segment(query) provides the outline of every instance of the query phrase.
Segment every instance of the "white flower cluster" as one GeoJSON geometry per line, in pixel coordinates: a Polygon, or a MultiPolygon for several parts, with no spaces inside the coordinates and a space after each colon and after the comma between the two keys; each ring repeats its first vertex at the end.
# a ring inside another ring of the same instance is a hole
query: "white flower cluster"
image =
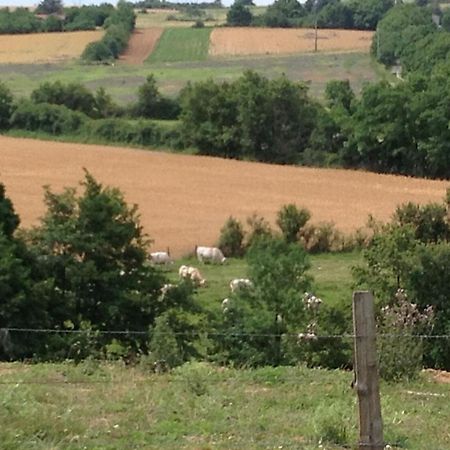
{"type": "Polygon", "coordinates": [[[322,300],[311,293],[305,292],[303,295],[303,299],[302,299],[304,304],[307,309],[313,311],[317,311],[322,303],[322,300]]]}

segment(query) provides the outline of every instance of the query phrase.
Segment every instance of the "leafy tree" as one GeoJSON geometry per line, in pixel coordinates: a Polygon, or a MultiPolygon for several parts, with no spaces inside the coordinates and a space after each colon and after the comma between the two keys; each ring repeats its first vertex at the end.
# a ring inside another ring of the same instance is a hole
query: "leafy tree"
{"type": "Polygon", "coordinates": [[[13,205],[10,199],[6,195],[5,186],[0,182],[0,232],[7,238],[11,239],[20,222],[19,216],[15,213],[13,205]]]}
{"type": "Polygon", "coordinates": [[[393,218],[393,222],[401,226],[408,225],[412,226],[415,231],[415,238],[426,243],[449,240],[450,234],[449,224],[447,222],[447,210],[445,205],[441,204],[431,203],[424,205],[415,204],[411,202],[397,207],[393,218]]]}
{"type": "Polygon", "coordinates": [[[63,21],[57,17],[53,15],[49,15],[45,20],[43,24],[43,27],[44,31],[49,32],[59,32],[63,31],[63,21]]]}
{"type": "Polygon", "coordinates": [[[238,124],[241,134],[240,144],[245,154],[259,161],[281,163],[285,164],[299,162],[301,153],[306,146],[314,126],[315,110],[313,103],[308,99],[306,86],[299,83],[294,83],[283,77],[273,80],[269,80],[253,72],[249,71],[234,83],[238,102],[238,124]]]}
{"type": "Polygon", "coordinates": [[[411,104],[413,96],[407,84],[392,86],[384,82],[369,85],[364,88],[352,119],[353,131],[349,145],[345,149],[344,160],[352,165],[359,165],[375,171],[422,175],[424,168],[424,153],[419,151],[417,143],[414,137],[416,130],[411,104]]]}
{"type": "Polygon", "coordinates": [[[273,4],[269,5],[263,17],[264,23],[270,27],[290,27],[298,25],[300,23],[300,19],[305,16],[306,13],[304,7],[296,0],[276,0],[273,4]]]}
{"type": "Polygon", "coordinates": [[[306,225],[311,216],[310,212],[306,208],[298,209],[295,204],[287,204],[280,209],[277,214],[277,224],[280,228],[282,232],[284,239],[289,243],[293,243],[297,241],[299,236],[298,235],[299,231],[306,225]]]}
{"type": "Polygon", "coordinates": [[[393,0],[352,0],[348,5],[353,12],[353,21],[355,29],[370,30],[375,30],[379,21],[381,20],[384,15],[394,4],[393,0]]]}
{"type": "Polygon", "coordinates": [[[371,289],[378,298],[385,304],[391,302],[395,297],[397,290],[401,288],[409,288],[408,280],[411,269],[417,262],[415,256],[418,243],[415,238],[415,231],[413,227],[409,225],[402,226],[394,225],[387,225],[376,231],[370,246],[363,252],[364,264],[354,269],[354,275],[359,286],[371,289]]]}
{"type": "Polygon", "coordinates": [[[227,13],[226,23],[231,26],[249,26],[252,21],[252,14],[248,8],[240,0],[232,4],[227,13]]]}
{"type": "Polygon", "coordinates": [[[235,95],[233,86],[228,83],[218,84],[211,80],[193,84],[189,83],[180,93],[182,131],[183,137],[188,144],[196,146],[203,154],[216,155],[227,157],[238,157],[242,155],[242,150],[240,146],[240,131],[237,124],[238,109],[237,111],[238,100],[235,95]]]}
{"type": "Polygon", "coordinates": [[[158,109],[161,99],[161,95],[158,90],[155,78],[153,74],[147,76],[145,83],[138,88],[138,100],[136,105],[137,113],[140,116],[151,118],[157,117],[158,113],[158,109]]]}
{"type": "Polygon", "coordinates": [[[120,191],[114,188],[104,187],[87,172],[82,183],[85,192],[78,197],[74,188],[67,188],[62,194],[55,194],[46,187],[45,200],[47,211],[40,226],[31,232],[29,238],[33,252],[41,258],[41,266],[47,278],[52,281],[56,295],[48,309],[52,319],[52,327],[66,327],[69,322],[76,330],[88,321],[94,329],[125,330],[146,330],[156,317],[164,311],[164,306],[157,301],[159,290],[163,281],[161,275],[146,262],[148,240],[140,227],[136,206],[128,207],[120,191]]]}
{"type": "Polygon", "coordinates": [[[398,59],[403,60],[404,52],[407,47],[412,46],[422,38],[436,31],[436,28],[432,20],[431,12],[428,8],[424,8],[409,4],[399,4],[388,11],[378,25],[376,33],[372,42],[372,52],[379,60],[385,64],[394,64],[398,59]]]}
{"type": "Polygon", "coordinates": [[[0,129],[6,128],[9,124],[10,117],[12,112],[13,97],[11,92],[4,83],[0,82],[0,129]]]}
{"type": "Polygon", "coordinates": [[[322,28],[336,28],[349,29],[353,28],[353,14],[351,8],[347,5],[339,1],[334,1],[329,3],[321,9],[317,17],[317,25],[322,28]]]}
{"type": "Polygon", "coordinates": [[[352,105],[355,100],[355,95],[350,85],[349,80],[332,80],[327,83],[325,90],[325,97],[328,108],[343,108],[347,113],[352,113],[352,105]]]}
{"type": "Polygon", "coordinates": [[[45,14],[57,14],[62,13],[63,9],[63,4],[61,0],[42,0],[38,5],[36,9],[36,13],[45,14]]]}
{"type": "MultiPolygon", "coordinates": [[[[40,280],[38,263],[28,251],[22,239],[15,236],[20,221],[11,201],[5,194],[4,184],[0,184],[0,328],[34,328],[45,327],[49,324],[47,308],[48,300],[52,288],[51,283],[40,280]]],[[[0,359],[30,356],[36,351],[43,346],[43,336],[33,336],[29,334],[10,332],[0,340],[0,359]]]]}
{"type": "Polygon", "coordinates": [[[252,366],[259,365],[281,365],[285,360],[282,341],[282,334],[298,330],[305,322],[306,316],[302,300],[302,293],[310,286],[310,279],[306,274],[309,264],[306,253],[297,244],[288,244],[284,240],[268,238],[256,240],[247,253],[249,276],[254,284],[254,289],[245,291],[230,298],[230,306],[224,313],[223,326],[225,334],[221,342],[221,350],[227,360],[240,365],[252,366]]]}

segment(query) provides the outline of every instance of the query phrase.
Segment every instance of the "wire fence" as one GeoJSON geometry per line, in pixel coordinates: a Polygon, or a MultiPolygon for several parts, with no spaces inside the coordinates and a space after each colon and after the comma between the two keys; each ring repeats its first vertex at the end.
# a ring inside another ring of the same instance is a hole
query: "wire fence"
{"type": "MultiPolygon", "coordinates": [[[[19,375],[15,374],[13,379],[0,378],[0,385],[20,387],[25,385],[50,386],[65,388],[70,387],[75,389],[79,386],[112,385],[121,383],[124,381],[105,373],[96,375],[102,378],[94,378],[87,375],[78,376],[74,374],[60,379],[50,378],[39,378],[27,379],[27,374],[19,375]]],[[[0,333],[21,334],[30,333],[28,334],[71,335],[96,334],[100,336],[151,336],[151,332],[147,330],[112,330],[25,328],[4,327],[0,329],[0,333]]],[[[280,333],[216,332],[187,331],[166,333],[158,331],[158,335],[175,335],[189,338],[206,337],[214,338],[227,337],[254,337],[271,339],[280,337],[280,333]]],[[[423,340],[450,340],[450,334],[442,334],[438,335],[428,334],[382,333],[377,334],[377,339],[398,339],[403,338],[423,340]]],[[[272,379],[252,378],[252,382],[270,385],[297,385],[303,381],[299,374],[274,376],[272,379]]],[[[208,384],[226,383],[241,382],[223,374],[208,374],[199,374],[199,380],[208,384]]],[[[337,334],[333,333],[321,333],[314,336],[314,340],[347,340],[352,341],[356,339],[366,337],[348,333],[337,334]]],[[[347,449],[355,448],[355,445],[325,443],[309,441],[305,441],[304,445],[311,448],[326,449],[347,449]]],[[[149,373],[147,377],[129,377],[130,382],[141,385],[150,384],[157,387],[159,373],[149,373]]],[[[188,379],[176,373],[164,378],[164,383],[187,383],[188,379]]],[[[385,448],[397,449],[404,448],[404,444],[400,442],[385,443],[385,448]]],[[[353,372],[348,370],[348,385],[349,393],[352,389],[353,372]]],[[[288,332],[281,335],[298,338],[299,333],[288,332]]],[[[279,444],[278,448],[291,448],[293,447],[288,442],[279,444]]],[[[372,444],[361,444],[357,448],[373,448],[372,444]]],[[[447,397],[441,393],[435,397],[447,397]]]]}
{"type": "MultiPolygon", "coordinates": [[[[138,330],[116,330],[76,329],[15,328],[5,327],[0,329],[0,332],[21,333],[56,334],[87,334],[89,333],[101,335],[111,335],[148,336],[152,334],[150,331],[138,330]]],[[[248,337],[264,337],[273,338],[281,336],[279,335],[294,337],[298,337],[300,332],[266,333],[230,332],[214,332],[192,331],[180,332],[173,331],[169,332],[158,332],[158,335],[171,335],[191,337],[221,337],[225,336],[248,337]]],[[[376,338],[402,338],[433,339],[450,339],[450,334],[442,334],[438,335],[426,334],[392,333],[379,333],[376,338]]],[[[356,335],[351,333],[333,334],[314,334],[314,339],[352,339],[366,337],[356,335]]]]}

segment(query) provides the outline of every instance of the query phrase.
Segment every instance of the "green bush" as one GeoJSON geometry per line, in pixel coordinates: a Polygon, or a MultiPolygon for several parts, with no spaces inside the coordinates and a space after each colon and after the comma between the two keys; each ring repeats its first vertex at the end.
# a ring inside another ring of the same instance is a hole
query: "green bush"
{"type": "Polygon", "coordinates": [[[302,228],[300,232],[300,241],[308,252],[313,253],[317,253],[333,251],[338,251],[342,249],[343,237],[341,233],[335,229],[334,223],[320,223],[318,224],[311,224],[302,228]]]}
{"type": "Polygon", "coordinates": [[[421,312],[417,305],[409,302],[405,290],[399,289],[396,294],[394,303],[382,308],[377,320],[377,330],[378,336],[377,341],[380,377],[388,381],[410,380],[417,377],[423,366],[423,355],[424,349],[422,339],[417,335],[426,334],[432,329],[434,316],[432,306],[421,312]]]}
{"type": "Polygon", "coordinates": [[[411,225],[415,230],[415,234],[417,239],[423,242],[437,242],[443,240],[448,240],[450,236],[450,229],[447,220],[447,207],[443,204],[431,203],[424,205],[415,204],[411,202],[398,206],[394,214],[393,221],[400,226],[407,225],[411,225]]]}
{"type": "Polygon", "coordinates": [[[93,42],[89,43],[82,53],[81,58],[86,61],[93,62],[108,61],[114,58],[113,54],[107,45],[101,41],[93,42]]]}
{"type": "Polygon", "coordinates": [[[181,349],[179,348],[176,336],[169,324],[169,319],[165,314],[156,318],[154,325],[150,331],[150,341],[148,346],[149,356],[153,361],[155,368],[166,368],[168,369],[176,367],[182,364],[183,360],[181,349]]]}
{"type": "Polygon", "coordinates": [[[74,111],[79,111],[89,116],[95,116],[96,108],[96,100],[93,94],[85,87],[81,84],[77,83],[73,83],[65,84],[59,81],[54,82],[44,82],[36,89],[31,94],[31,99],[36,103],[46,103],[58,105],[63,105],[74,111]]]}
{"type": "Polygon", "coordinates": [[[311,217],[311,214],[306,208],[298,209],[295,204],[286,204],[277,212],[277,224],[281,230],[284,238],[288,243],[296,242],[299,238],[299,233],[301,229],[305,227],[306,224],[311,217]]]}
{"type": "Polygon", "coordinates": [[[4,83],[0,82],[0,129],[8,128],[10,119],[13,109],[13,97],[11,92],[4,83]]]}
{"type": "Polygon", "coordinates": [[[11,127],[33,131],[41,131],[53,134],[70,134],[78,132],[87,121],[87,117],[81,113],[72,111],[66,107],[61,105],[53,105],[45,103],[41,103],[37,104],[28,100],[22,100],[17,105],[11,117],[10,122],[11,127]]]}
{"type": "Polygon", "coordinates": [[[244,253],[244,248],[243,244],[244,236],[244,232],[242,224],[236,219],[230,216],[227,220],[223,226],[220,231],[220,235],[219,239],[218,246],[222,251],[226,257],[241,257],[244,253]]]}
{"type": "Polygon", "coordinates": [[[108,119],[99,119],[94,121],[90,121],[87,126],[87,134],[93,137],[103,139],[109,142],[119,142],[136,145],[147,146],[156,145],[161,142],[161,134],[159,128],[151,122],[146,121],[142,121],[135,123],[131,123],[125,119],[112,118],[108,119]]]}

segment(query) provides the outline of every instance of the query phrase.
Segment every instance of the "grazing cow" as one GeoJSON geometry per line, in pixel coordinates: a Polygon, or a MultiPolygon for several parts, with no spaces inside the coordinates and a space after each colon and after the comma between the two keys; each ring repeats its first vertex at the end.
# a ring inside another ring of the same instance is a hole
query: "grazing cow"
{"type": "Polygon", "coordinates": [[[249,289],[253,288],[253,284],[252,281],[246,278],[237,278],[230,281],[230,289],[232,293],[236,293],[237,292],[245,289],[249,289]]]}
{"type": "Polygon", "coordinates": [[[214,263],[223,264],[226,260],[221,250],[216,247],[212,247],[196,246],[195,250],[196,256],[199,261],[203,263],[214,263]]]}
{"type": "Polygon", "coordinates": [[[151,261],[155,264],[161,265],[166,264],[172,264],[173,262],[170,256],[169,248],[166,252],[162,251],[154,252],[150,253],[150,257],[151,261]]]}
{"type": "Polygon", "coordinates": [[[185,279],[189,279],[194,283],[197,285],[201,286],[205,286],[206,282],[206,281],[202,276],[200,272],[197,268],[190,266],[182,265],[179,269],[179,275],[180,277],[185,279]]]}

